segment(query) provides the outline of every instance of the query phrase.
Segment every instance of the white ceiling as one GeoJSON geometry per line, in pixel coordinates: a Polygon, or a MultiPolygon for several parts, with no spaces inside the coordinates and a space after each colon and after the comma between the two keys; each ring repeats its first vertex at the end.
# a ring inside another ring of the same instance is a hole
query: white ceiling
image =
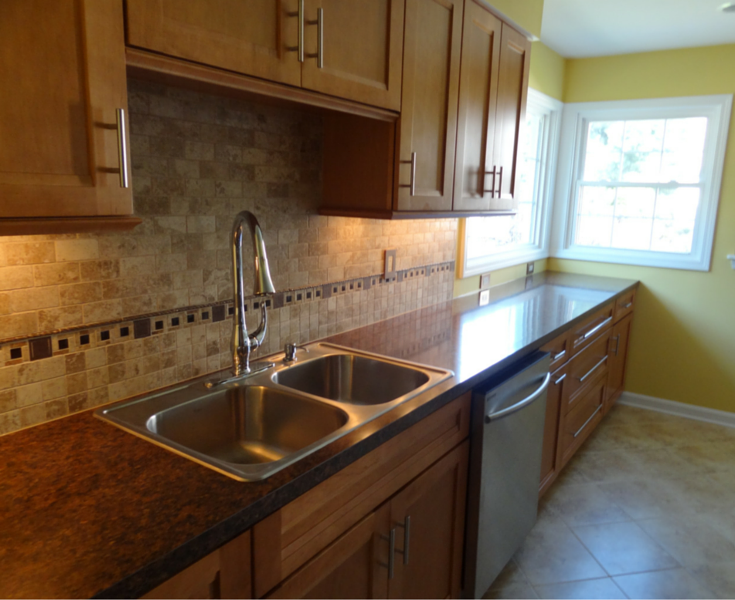
{"type": "Polygon", "coordinates": [[[643,52],[676,48],[735,43],[735,13],[724,13],[718,9],[726,0],[609,0],[605,2],[598,0],[545,0],[544,4],[541,40],[564,57],[575,58],[643,52]]]}

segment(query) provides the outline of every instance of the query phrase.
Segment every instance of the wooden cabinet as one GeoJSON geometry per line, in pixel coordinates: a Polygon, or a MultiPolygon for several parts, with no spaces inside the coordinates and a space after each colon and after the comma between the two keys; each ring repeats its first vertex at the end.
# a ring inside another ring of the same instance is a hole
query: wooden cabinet
{"type": "Polygon", "coordinates": [[[627,315],[613,327],[610,340],[611,347],[609,352],[610,362],[607,384],[606,401],[605,411],[609,410],[616,400],[622,394],[624,387],[627,358],[633,315],[626,312],[627,315]]]}
{"type": "Polygon", "coordinates": [[[400,110],[400,91],[402,63],[404,0],[236,0],[218,0],[215,11],[210,0],[127,0],[127,42],[131,46],[258,78],[313,90],[334,96],[396,111],[400,110]]]}
{"type": "Polygon", "coordinates": [[[562,415],[558,439],[561,468],[565,465],[602,419],[603,413],[606,377],[602,375],[596,378],[567,413],[562,415]]]}
{"type": "Polygon", "coordinates": [[[543,495],[555,480],[557,476],[561,466],[558,454],[558,440],[560,425],[562,402],[566,395],[565,387],[568,383],[568,371],[566,366],[553,372],[547,395],[542,452],[540,484],[540,495],[543,495]]]}
{"type": "Polygon", "coordinates": [[[398,186],[396,209],[403,211],[450,211],[452,206],[457,118],[457,101],[459,90],[460,56],[462,41],[462,24],[463,0],[407,0],[403,84],[403,101],[399,128],[397,180],[398,186]]]}
{"type": "Polygon", "coordinates": [[[231,598],[252,598],[251,555],[251,533],[247,531],[219,549],[200,560],[143,596],[148,599],[183,598],[187,599],[204,598],[208,599],[231,598]]]}
{"type": "Polygon", "coordinates": [[[453,207],[455,211],[492,211],[513,212],[517,207],[516,187],[518,140],[524,118],[529,72],[530,46],[526,38],[502,22],[473,0],[467,0],[465,7],[461,70],[457,148],[453,207]]]}
{"type": "Polygon", "coordinates": [[[0,105],[0,235],[70,232],[100,229],[130,229],[141,221],[132,217],[132,193],[128,174],[127,130],[124,121],[127,111],[127,97],[122,4],[121,0],[70,0],[65,2],[10,0],[4,3],[0,24],[0,80],[4,82],[6,92],[0,105]],[[124,118],[118,127],[117,115],[121,109],[124,118]]]}

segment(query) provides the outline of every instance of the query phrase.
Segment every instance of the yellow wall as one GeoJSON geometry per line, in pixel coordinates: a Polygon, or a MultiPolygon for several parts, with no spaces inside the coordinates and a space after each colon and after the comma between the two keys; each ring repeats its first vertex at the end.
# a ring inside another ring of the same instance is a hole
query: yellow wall
{"type": "MultiPolygon", "coordinates": [[[[711,272],[700,272],[549,259],[549,269],[616,277],[640,279],[642,286],[635,320],[626,387],[628,391],[711,408],[735,412],[735,274],[725,256],[735,252],[735,125],[731,125],[725,164],[711,272]]],[[[735,93],[735,45],[720,46],[567,61],[564,102],[574,102],[735,93]]]]}
{"type": "MultiPolygon", "coordinates": [[[[559,100],[562,100],[565,68],[565,59],[555,52],[540,42],[534,42],[532,48],[529,81],[529,86],[534,89],[559,100]]],[[[498,270],[491,272],[491,285],[495,285],[525,276],[526,263],[498,270]]],[[[455,279],[454,296],[457,297],[478,290],[480,281],[480,275],[461,279],[455,279]]],[[[463,255],[462,241],[464,229],[461,225],[458,240],[457,260],[461,262],[463,255]]],[[[535,272],[541,272],[546,269],[546,260],[536,261],[535,272]]],[[[461,270],[457,270],[458,275],[461,270]]]]}
{"type": "Polygon", "coordinates": [[[541,27],[542,21],[544,0],[488,0],[491,5],[518,25],[526,30],[538,38],[541,34],[541,27]]]}

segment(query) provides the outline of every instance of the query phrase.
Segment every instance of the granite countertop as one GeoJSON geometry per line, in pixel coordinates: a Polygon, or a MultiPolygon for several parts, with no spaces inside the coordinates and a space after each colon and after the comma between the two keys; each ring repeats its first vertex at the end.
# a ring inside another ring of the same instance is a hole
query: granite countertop
{"type": "Polygon", "coordinates": [[[453,370],[455,376],[263,481],[251,483],[238,482],[98,420],[88,411],[12,434],[0,438],[0,563],[3,567],[0,583],[0,597],[138,597],[209,553],[336,472],[521,357],[554,338],[562,330],[636,285],[637,281],[553,273],[544,273],[492,288],[490,305],[479,307],[477,294],[435,305],[329,338],[333,343],[453,370]]]}

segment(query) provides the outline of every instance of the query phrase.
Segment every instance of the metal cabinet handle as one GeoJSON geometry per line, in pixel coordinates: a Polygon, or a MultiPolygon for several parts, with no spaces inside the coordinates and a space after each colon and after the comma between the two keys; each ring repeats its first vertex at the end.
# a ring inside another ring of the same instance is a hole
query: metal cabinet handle
{"type": "Polygon", "coordinates": [[[613,338],[616,340],[616,344],[614,352],[615,356],[618,356],[620,341],[620,333],[613,338]]]}
{"type": "Polygon", "coordinates": [[[317,25],[317,52],[306,54],[306,57],[311,58],[317,58],[317,68],[322,69],[324,66],[324,45],[323,41],[324,33],[324,29],[323,8],[317,8],[317,19],[305,21],[307,25],[317,25]]]}
{"type": "Polygon", "coordinates": [[[125,112],[123,108],[118,108],[116,111],[116,125],[118,140],[119,169],[120,177],[120,186],[123,188],[129,188],[129,182],[128,165],[125,129],[125,112]]]}
{"type": "Polygon", "coordinates": [[[587,339],[593,335],[610,322],[611,322],[613,317],[611,315],[602,322],[592,329],[580,337],[579,339],[583,340],[587,339]]]}
{"type": "Polygon", "coordinates": [[[517,403],[509,407],[495,413],[490,413],[485,415],[485,424],[490,423],[512,414],[520,410],[531,403],[540,396],[542,395],[549,385],[551,378],[551,374],[547,373],[541,385],[531,394],[517,403]]]}
{"type": "Polygon", "coordinates": [[[627,309],[633,306],[633,304],[632,302],[628,302],[628,303],[624,305],[620,305],[622,309],[627,309]]]}
{"type": "Polygon", "coordinates": [[[566,372],[565,374],[558,378],[554,383],[555,385],[559,385],[567,376],[566,372]]]}
{"type": "Polygon", "coordinates": [[[602,404],[600,404],[590,417],[584,423],[577,432],[576,431],[572,437],[577,438],[578,436],[584,429],[589,423],[597,414],[602,408],[602,404]]]}
{"type": "Polygon", "coordinates": [[[488,192],[490,193],[490,197],[493,198],[495,197],[495,185],[496,181],[497,169],[495,165],[491,171],[484,171],[484,176],[492,175],[492,182],[491,189],[485,189],[484,184],[483,185],[483,193],[488,192]]]}
{"type": "Polygon", "coordinates": [[[298,7],[297,11],[286,13],[288,17],[298,17],[298,41],[297,46],[287,46],[286,50],[290,52],[294,51],[298,53],[298,61],[303,63],[305,58],[304,55],[304,0],[298,0],[298,7]]]}
{"type": "Polygon", "coordinates": [[[497,191],[497,197],[500,198],[502,197],[502,188],[503,172],[503,168],[504,167],[500,166],[499,171],[499,181],[497,191]]]}
{"type": "Polygon", "coordinates": [[[410,184],[399,184],[399,188],[410,188],[410,196],[415,196],[416,178],[416,171],[417,153],[412,151],[411,155],[411,159],[408,161],[400,161],[401,164],[411,164],[411,169],[410,184]]]}
{"type": "Polygon", "coordinates": [[[396,549],[395,551],[403,555],[403,565],[409,565],[410,533],[411,517],[408,514],[405,518],[403,523],[397,523],[397,527],[402,527],[404,530],[404,541],[403,550],[396,549]]]}
{"type": "Polygon", "coordinates": [[[608,359],[608,356],[606,355],[593,367],[586,374],[580,378],[579,379],[580,382],[583,382],[608,359]]]}
{"type": "Polygon", "coordinates": [[[556,361],[563,357],[566,354],[566,350],[563,350],[557,354],[553,356],[552,361],[556,361]]]}
{"type": "Polygon", "coordinates": [[[396,531],[394,527],[390,531],[388,536],[381,535],[380,537],[385,540],[389,541],[389,546],[388,563],[378,562],[379,565],[388,569],[388,579],[390,580],[394,578],[395,562],[395,545],[396,531]]]}

